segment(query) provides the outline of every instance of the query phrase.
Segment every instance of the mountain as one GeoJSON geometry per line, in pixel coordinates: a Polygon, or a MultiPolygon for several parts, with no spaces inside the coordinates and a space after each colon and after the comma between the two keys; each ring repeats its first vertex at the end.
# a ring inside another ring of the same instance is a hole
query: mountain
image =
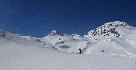
{"type": "Polygon", "coordinates": [[[83,51],[88,54],[95,53],[103,53],[115,55],[120,55],[131,56],[129,55],[134,56],[136,56],[136,45],[134,45],[134,43],[136,40],[136,28],[128,25],[127,23],[118,21],[114,21],[116,22],[112,22],[106,23],[103,25],[95,29],[88,32],[88,35],[85,35],[83,36],[87,38],[91,40],[89,41],[94,41],[89,43],[93,43],[89,45],[87,45],[86,51],[83,51]]]}
{"type": "Polygon", "coordinates": [[[50,34],[42,38],[38,38],[27,36],[22,36],[18,34],[14,34],[9,32],[6,32],[1,30],[0,34],[1,38],[12,41],[21,45],[31,46],[33,43],[33,47],[47,47],[53,49],[55,49],[62,52],[69,53],[78,53],[82,51],[83,54],[105,54],[118,55],[122,56],[123,55],[129,57],[136,57],[136,47],[135,43],[136,39],[136,28],[128,25],[127,23],[119,21],[113,21],[115,22],[111,22],[105,23],[105,24],[94,29],[89,31],[87,35],[84,35],[84,37],[77,34],[68,35],[66,34],[61,34],[63,33],[57,30],[54,30],[49,33],[50,34]],[[82,50],[79,50],[80,49],[82,50]]]}
{"type": "Polygon", "coordinates": [[[95,29],[88,32],[88,35],[85,35],[85,37],[90,38],[88,37],[96,39],[100,39],[106,37],[104,38],[109,38],[122,37],[127,36],[133,34],[135,34],[136,32],[136,28],[128,25],[127,23],[118,21],[113,21],[115,22],[110,22],[106,23],[103,25],[95,29]]]}
{"type": "Polygon", "coordinates": [[[59,35],[63,35],[60,31],[56,30],[51,31],[48,35],[48,36],[59,35]]]}
{"type": "Polygon", "coordinates": [[[119,21],[113,21],[115,22],[110,22],[103,24],[105,25],[100,26],[95,29],[89,31],[87,35],[81,36],[77,34],[67,35],[68,34],[63,34],[60,32],[56,30],[51,31],[47,36],[40,38],[33,37],[29,36],[23,36],[19,34],[13,34],[13,33],[2,30],[0,30],[0,70],[57,70],[86,70],[135,70],[136,68],[136,44],[135,46],[136,38],[136,27],[130,26],[127,23],[119,21]]]}
{"type": "Polygon", "coordinates": [[[61,51],[68,53],[79,53],[79,48],[83,48],[83,50],[86,46],[86,42],[87,43],[85,40],[85,38],[80,36],[81,35],[75,34],[70,35],[64,34],[62,35],[58,34],[54,33],[56,34],[51,35],[53,34],[50,34],[40,39],[41,41],[48,45],[49,45],[58,50],[61,51]]]}
{"type": "Polygon", "coordinates": [[[61,34],[61,35],[55,31],[55,30],[51,32],[51,34],[40,39],[43,42],[52,46],[56,49],[63,52],[70,53],[78,53],[81,51],[78,49],[81,49],[82,53],[85,54],[104,54],[117,55],[129,57],[136,57],[136,48],[135,44],[136,38],[136,28],[128,25],[127,23],[118,21],[113,21],[115,22],[110,22],[103,24],[105,25],[99,26],[99,27],[88,32],[88,34],[83,37],[77,34],[68,35],[66,34],[61,34]]]}

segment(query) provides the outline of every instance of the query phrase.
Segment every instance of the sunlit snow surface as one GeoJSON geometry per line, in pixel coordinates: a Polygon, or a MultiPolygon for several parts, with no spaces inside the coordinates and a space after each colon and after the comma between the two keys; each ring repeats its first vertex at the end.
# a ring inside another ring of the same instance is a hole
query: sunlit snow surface
{"type": "Polygon", "coordinates": [[[49,35],[42,38],[38,38],[26,36],[16,35],[11,33],[7,33],[5,37],[1,37],[0,40],[0,70],[135,70],[136,68],[136,44],[135,46],[136,40],[136,28],[128,25],[124,22],[114,21],[116,22],[110,22],[103,25],[99,27],[94,30],[89,31],[88,34],[83,37],[79,35],[75,34],[69,35],[57,33],[57,31],[52,31],[49,35]],[[111,28],[115,28],[115,32],[113,32],[113,33],[109,31],[111,28]],[[82,54],[79,54],[79,48],[82,49],[82,54]],[[108,31],[104,33],[101,33],[102,30],[106,30],[108,31]],[[119,38],[117,33],[116,35],[116,32],[120,34],[119,38]],[[107,33],[106,35],[104,34],[107,33]]]}

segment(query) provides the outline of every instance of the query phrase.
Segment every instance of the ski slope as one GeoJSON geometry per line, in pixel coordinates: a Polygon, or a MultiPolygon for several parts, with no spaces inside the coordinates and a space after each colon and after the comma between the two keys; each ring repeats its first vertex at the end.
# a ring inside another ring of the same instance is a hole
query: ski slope
{"type": "MultiPolygon", "coordinates": [[[[9,42],[5,45],[0,44],[1,48],[0,46],[0,70],[135,70],[136,68],[136,59],[123,57],[122,56],[99,54],[68,54],[57,51],[53,51],[44,47],[44,48],[35,47],[31,47],[21,46],[20,48],[19,44],[17,44],[13,42],[9,42]]],[[[4,41],[3,42],[4,44],[4,41]]]]}
{"type": "MultiPolygon", "coordinates": [[[[8,32],[7,31],[6,34],[0,35],[0,70],[135,70],[136,68],[136,44],[135,46],[136,38],[136,28],[128,25],[124,22],[117,21],[113,22],[110,22],[103,25],[93,30],[89,31],[87,35],[81,36],[77,34],[68,35],[66,34],[62,34],[61,32],[54,30],[47,36],[40,38],[18,35],[20,34],[15,34],[8,32]],[[81,49],[82,54],[79,54],[79,49],[81,49]]],[[[5,32],[0,31],[1,33],[5,33],[5,32]]]]}

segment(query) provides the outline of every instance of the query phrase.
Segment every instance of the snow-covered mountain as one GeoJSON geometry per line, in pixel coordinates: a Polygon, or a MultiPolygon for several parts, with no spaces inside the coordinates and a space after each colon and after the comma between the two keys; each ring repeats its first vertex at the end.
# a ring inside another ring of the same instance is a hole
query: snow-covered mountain
{"type": "Polygon", "coordinates": [[[85,37],[90,38],[99,39],[103,38],[107,38],[110,37],[108,38],[122,37],[127,36],[133,34],[135,34],[136,32],[136,28],[128,25],[127,23],[118,21],[113,21],[115,22],[110,22],[106,23],[103,25],[95,29],[88,32],[88,35],[85,35],[85,37]]]}
{"type": "Polygon", "coordinates": [[[136,49],[136,45],[134,45],[134,42],[136,42],[136,28],[128,25],[127,23],[118,21],[114,21],[116,22],[112,22],[106,23],[103,25],[95,29],[88,32],[88,35],[84,35],[84,37],[89,38],[89,39],[95,41],[91,43],[93,43],[95,43],[93,45],[91,44],[91,46],[88,45],[86,51],[84,52],[88,54],[91,53],[104,53],[115,54],[128,55],[128,56],[130,55],[135,56],[136,52],[135,53],[136,49]]]}
{"type": "Polygon", "coordinates": [[[84,37],[77,34],[68,35],[66,34],[62,34],[60,31],[56,30],[51,31],[48,35],[42,38],[38,38],[27,36],[23,36],[15,34],[13,34],[9,32],[4,33],[4,31],[1,31],[1,38],[3,33],[4,34],[5,34],[3,38],[7,40],[9,40],[20,44],[21,45],[31,46],[31,44],[36,47],[47,47],[52,46],[49,48],[53,48],[63,52],[70,53],[78,53],[82,51],[83,54],[103,54],[101,53],[106,54],[116,55],[114,54],[120,55],[131,56],[135,56],[136,54],[136,44],[135,46],[136,38],[136,28],[128,25],[127,23],[118,21],[113,21],[115,22],[110,22],[103,24],[105,25],[100,26],[97,28],[89,31],[87,35],[84,35],[84,37]],[[79,50],[80,49],[82,50],[79,50]]]}
{"type": "Polygon", "coordinates": [[[88,32],[88,34],[83,37],[77,34],[68,35],[64,34],[61,34],[57,31],[53,30],[49,35],[42,38],[40,40],[45,43],[51,45],[55,48],[61,51],[68,53],[77,53],[81,52],[78,50],[81,49],[83,54],[105,54],[118,55],[122,56],[135,57],[136,55],[136,44],[135,46],[136,38],[136,28],[128,25],[127,23],[118,21],[113,21],[115,22],[110,22],[106,23],[103,25],[95,29],[88,32]]]}
{"type": "Polygon", "coordinates": [[[136,66],[136,44],[135,46],[136,40],[136,27],[130,26],[127,23],[118,21],[113,21],[115,22],[109,22],[93,30],[90,30],[87,35],[81,36],[77,34],[68,35],[66,34],[62,34],[60,31],[54,30],[47,35],[47,36],[40,38],[18,35],[20,34],[15,34],[1,30],[0,31],[0,70],[57,70],[86,70],[101,70],[99,69],[108,70],[135,70],[136,66]],[[103,66],[104,63],[108,67],[103,66]],[[82,55],[78,55],[79,53],[81,54],[82,52],[82,55]],[[128,63],[124,63],[124,61],[126,62],[128,63]],[[73,62],[76,61],[76,63],[73,62]],[[112,62],[109,61],[114,61],[112,62]],[[113,63],[118,63],[116,64],[113,63]]]}

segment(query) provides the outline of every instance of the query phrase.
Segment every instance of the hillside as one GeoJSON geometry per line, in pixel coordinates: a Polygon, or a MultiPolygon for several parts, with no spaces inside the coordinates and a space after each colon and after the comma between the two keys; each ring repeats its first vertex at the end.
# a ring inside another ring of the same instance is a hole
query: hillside
{"type": "Polygon", "coordinates": [[[93,30],[89,31],[87,35],[81,36],[77,34],[68,35],[66,34],[62,34],[61,32],[54,30],[47,36],[40,38],[18,35],[20,34],[15,34],[1,30],[0,33],[0,70],[135,70],[136,68],[136,44],[135,46],[136,38],[136,27],[130,26],[126,23],[124,22],[116,21],[114,22],[110,22],[103,25],[93,30]]]}

